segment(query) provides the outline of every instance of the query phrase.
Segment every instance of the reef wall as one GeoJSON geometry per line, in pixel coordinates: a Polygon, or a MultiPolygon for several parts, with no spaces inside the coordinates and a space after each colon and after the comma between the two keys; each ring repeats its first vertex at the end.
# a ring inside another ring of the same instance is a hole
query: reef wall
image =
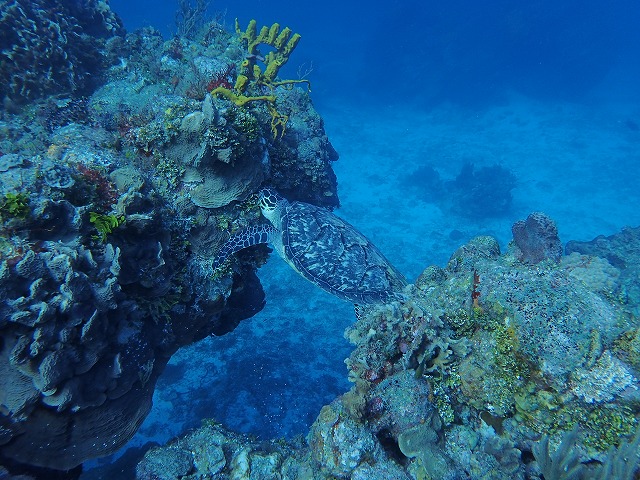
{"type": "Polygon", "coordinates": [[[249,82],[244,93],[257,97],[262,89],[270,89],[269,99],[242,106],[210,92],[233,81],[248,50],[241,38],[210,22],[193,41],[177,37],[167,42],[152,28],[123,35],[119,22],[103,2],[59,2],[45,10],[43,2],[15,2],[2,4],[3,94],[14,106],[1,112],[0,144],[0,464],[12,471],[19,464],[67,471],[92,458],[112,453],[128,442],[149,411],[156,380],[175,350],[209,335],[223,335],[264,307],[264,292],[254,271],[265,261],[269,249],[260,245],[235,256],[216,273],[210,265],[221,244],[235,231],[262,221],[252,194],[266,183],[295,197],[330,208],[338,205],[335,176],[330,163],[338,158],[305,89],[249,82]],[[78,56],[77,48],[101,58],[118,58],[104,69],[104,83],[93,90],[81,88],[81,80],[97,73],[78,56]],[[58,65],[55,76],[45,63],[42,71],[27,72],[17,56],[27,49],[58,65]],[[5,68],[9,47],[14,49],[12,67],[5,68]],[[75,37],[81,36],[96,52],[75,37]]]}

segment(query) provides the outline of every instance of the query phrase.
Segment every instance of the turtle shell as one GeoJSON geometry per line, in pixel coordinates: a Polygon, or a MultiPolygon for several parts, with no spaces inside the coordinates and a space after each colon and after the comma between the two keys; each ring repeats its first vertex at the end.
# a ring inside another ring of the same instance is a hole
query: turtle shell
{"type": "Polygon", "coordinates": [[[396,298],[398,294],[407,283],[402,275],[365,236],[348,223],[325,209],[301,202],[292,202],[282,217],[282,246],[287,262],[303,276],[323,289],[342,299],[361,304],[381,302],[396,298]]]}

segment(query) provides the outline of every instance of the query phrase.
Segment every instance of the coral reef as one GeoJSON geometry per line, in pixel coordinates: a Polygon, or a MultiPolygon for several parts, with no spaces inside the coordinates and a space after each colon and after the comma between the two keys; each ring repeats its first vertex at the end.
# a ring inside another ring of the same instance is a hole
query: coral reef
{"type": "MultiPolygon", "coordinates": [[[[170,357],[180,348],[211,334],[224,335],[264,306],[264,293],[255,272],[269,254],[265,247],[248,249],[223,271],[212,273],[211,261],[230,233],[260,222],[260,213],[248,199],[263,183],[280,184],[292,195],[327,207],[337,206],[336,181],[330,163],[337,158],[306,92],[296,88],[286,90],[270,72],[278,108],[289,121],[274,139],[273,113],[263,104],[239,106],[208,92],[237,78],[235,67],[242,55],[238,40],[213,21],[204,25],[195,40],[179,37],[165,43],[157,31],[149,28],[124,35],[116,18],[103,1],[65,2],[44,10],[44,2],[17,1],[2,6],[3,94],[12,102],[23,101],[23,108],[5,112],[0,133],[0,367],[0,464],[11,471],[16,464],[68,471],[88,459],[112,453],[128,441],[148,413],[155,384],[170,357]],[[16,80],[14,66],[4,68],[11,54],[20,68],[26,46],[31,54],[49,56],[39,64],[47,70],[16,80]],[[106,55],[111,68],[86,63],[76,48],[91,56],[106,55]],[[49,93],[74,93],[71,97],[58,96],[26,102],[49,93]],[[92,92],[87,78],[105,83],[92,92]],[[83,37],[63,44],[61,37],[83,37]]],[[[247,461],[266,466],[273,458],[265,455],[247,461]]],[[[241,456],[234,465],[245,465],[241,456]]]]}
{"type": "MultiPolygon", "coordinates": [[[[29,196],[30,215],[3,218],[3,238],[0,251],[0,275],[2,354],[3,455],[24,463],[67,470],[89,458],[118,450],[134,433],[148,412],[156,379],[173,352],[216,329],[225,329],[256,312],[262,303],[260,296],[250,298],[262,289],[250,271],[234,279],[232,289],[242,282],[246,287],[245,310],[225,311],[224,288],[206,277],[198,270],[188,271],[184,262],[188,258],[180,223],[171,223],[169,209],[145,189],[146,182],[120,180],[124,172],[131,178],[141,174],[131,168],[113,170],[120,191],[88,190],[87,181],[96,182],[98,165],[85,166],[95,151],[85,145],[83,159],[70,154],[55,167],[68,169],[74,182],[46,182],[51,177],[32,174],[48,164],[42,161],[11,167],[23,172],[21,190],[44,193],[29,196]],[[109,200],[120,216],[94,213],[101,201],[109,200]],[[123,218],[101,229],[98,241],[93,240],[96,225],[106,218],[123,218]],[[217,295],[198,293],[188,285],[219,290],[217,295]]],[[[107,176],[100,180],[109,186],[107,176]]]]}
{"type": "Polygon", "coordinates": [[[106,66],[101,61],[108,40],[124,33],[121,22],[104,0],[93,0],[81,2],[61,2],[12,0],[3,3],[0,13],[0,95],[6,107],[15,102],[19,103],[53,93],[89,93],[106,66]]]}
{"type": "Polygon", "coordinates": [[[599,236],[589,242],[569,241],[564,249],[569,258],[574,254],[580,254],[582,268],[590,272],[598,265],[603,272],[601,279],[609,278],[605,287],[611,295],[621,300],[633,315],[640,318],[640,287],[637,280],[640,276],[640,227],[633,228],[627,227],[618,233],[607,237],[599,236]],[[611,280],[611,276],[618,277],[611,280]],[[608,272],[605,276],[604,272],[608,272]]]}
{"type": "MultiPolygon", "coordinates": [[[[217,88],[232,83],[237,75],[234,65],[240,62],[242,53],[225,32],[210,39],[210,44],[179,42],[175,39],[160,46],[155,32],[150,32],[141,38],[140,50],[149,52],[146,57],[138,59],[139,53],[132,51],[125,72],[112,68],[114,80],[100,89],[91,98],[90,109],[95,120],[123,137],[123,149],[159,159],[166,174],[168,187],[184,185],[198,206],[220,209],[233,201],[242,201],[268,178],[272,185],[291,198],[329,207],[338,207],[337,182],[330,164],[339,157],[327,139],[322,120],[313,107],[308,93],[301,89],[272,85],[275,102],[254,102],[241,106],[215,94],[217,88]],[[277,108],[279,123],[274,124],[273,108],[277,108]],[[159,78],[149,78],[149,71],[156,72],[159,78]]],[[[183,193],[174,187],[171,197],[183,193]]]]}
{"type": "MultiPolygon", "coordinates": [[[[181,347],[211,334],[224,335],[264,306],[264,294],[255,272],[269,254],[263,246],[248,248],[215,273],[211,263],[228,237],[263,222],[251,196],[265,183],[292,199],[330,208],[338,205],[336,179],[330,163],[338,158],[306,91],[276,77],[300,38],[277,24],[256,31],[254,22],[234,36],[212,21],[196,33],[166,41],[150,27],[122,37],[118,21],[104,1],[71,2],[44,9],[41,2],[6,2],[1,18],[5,104],[24,102],[51,92],[87,94],[87,100],[61,97],[5,111],[0,138],[0,474],[19,464],[64,470],[119,449],[134,433],[148,412],[155,384],[170,357],[181,347]],[[45,73],[17,78],[8,58],[21,68],[30,55],[44,55],[45,73]],[[104,85],[94,91],[88,76],[99,80],[103,67],[88,62],[86,55],[101,51],[110,59],[104,85]],[[275,48],[258,67],[260,43],[275,48]],[[82,40],[64,43],[61,38],[78,34],[82,40]]],[[[211,422],[166,446],[149,450],[137,470],[138,478],[242,478],[463,479],[540,478],[540,472],[558,473],[557,465],[583,465],[591,472],[619,471],[632,476],[637,460],[626,463],[639,439],[628,440],[638,428],[640,338],[637,252],[623,250],[637,229],[590,244],[570,243],[563,258],[554,223],[542,214],[534,214],[514,228],[514,243],[504,255],[493,237],[477,237],[455,251],[445,268],[429,266],[400,301],[358,307],[358,321],[345,332],[355,349],[346,361],[353,388],[321,409],[305,440],[264,442],[230,432],[211,422]],[[576,428],[557,455],[548,447],[576,428]],[[561,464],[564,454],[577,460],[561,464]]],[[[433,182],[454,195],[450,209],[472,217],[507,212],[516,178],[499,166],[476,170],[468,164],[453,182],[433,182]]]]}
{"type": "MultiPolygon", "coordinates": [[[[491,479],[586,478],[611,478],[613,471],[621,478],[634,478],[640,459],[636,450],[640,438],[637,370],[628,360],[629,345],[637,338],[637,320],[626,312],[630,306],[602,290],[603,281],[586,282],[575,274],[576,260],[565,257],[559,262],[523,263],[514,249],[501,254],[496,239],[481,236],[460,247],[451,257],[446,268],[428,267],[402,301],[359,308],[358,321],[344,334],[356,347],[346,362],[354,388],[322,408],[304,443],[281,445],[277,462],[243,471],[237,465],[273,452],[275,447],[246,439],[238,446],[237,435],[226,431],[193,459],[191,474],[202,474],[197,462],[225,451],[225,466],[218,471],[219,478],[304,478],[491,479]]],[[[147,466],[161,455],[169,456],[140,479],[160,473],[163,464],[171,465],[174,448],[169,446],[151,452],[140,465],[147,466]]],[[[598,259],[595,272],[602,272],[601,266],[605,259],[598,259]]],[[[205,435],[208,426],[191,435],[205,435]]],[[[191,442],[186,450],[200,452],[191,442]]]]}

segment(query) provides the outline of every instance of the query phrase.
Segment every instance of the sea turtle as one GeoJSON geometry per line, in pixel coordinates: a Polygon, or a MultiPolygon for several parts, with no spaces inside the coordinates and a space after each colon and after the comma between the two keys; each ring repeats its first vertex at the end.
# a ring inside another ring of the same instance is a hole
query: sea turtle
{"type": "Polygon", "coordinates": [[[298,273],[327,292],[356,304],[368,304],[401,298],[400,292],[407,283],[403,276],[365,236],[345,221],[323,208],[302,202],[289,202],[272,189],[264,188],[258,194],[258,203],[264,216],[270,222],[255,226],[232,236],[223,246],[213,263],[214,269],[218,267],[233,253],[250,246],[262,243],[271,243],[284,260],[298,273]]]}

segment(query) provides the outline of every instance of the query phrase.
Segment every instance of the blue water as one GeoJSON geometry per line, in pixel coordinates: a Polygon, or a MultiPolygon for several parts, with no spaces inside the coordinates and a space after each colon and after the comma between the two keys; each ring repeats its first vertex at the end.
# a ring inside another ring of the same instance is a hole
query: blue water
{"type": "MultiPolygon", "coordinates": [[[[303,36],[290,69],[313,62],[314,100],[320,104],[333,101],[337,96],[379,102],[402,102],[422,106],[447,100],[469,104],[485,104],[501,100],[511,90],[545,99],[584,100],[604,85],[617,88],[617,94],[638,100],[640,36],[640,4],[632,0],[621,0],[613,3],[593,0],[518,2],[499,0],[479,2],[455,0],[444,3],[432,0],[389,2],[349,1],[298,2],[265,0],[240,2],[212,1],[210,7],[211,15],[219,15],[231,27],[236,17],[243,26],[253,17],[263,24],[278,23],[288,25],[303,36]]],[[[112,0],[110,4],[121,16],[129,30],[151,24],[169,37],[175,30],[175,2],[165,2],[112,0]]]]}
{"type": "MultiPolygon", "coordinates": [[[[411,280],[430,264],[444,265],[456,247],[478,234],[497,236],[504,249],[509,241],[511,223],[538,209],[556,219],[562,240],[589,240],[600,234],[613,234],[625,225],[640,226],[638,178],[640,171],[640,2],[562,1],[514,2],[505,0],[478,2],[456,0],[449,2],[292,2],[282,1],[212,2],[211,14],[218,12],[230,28],[236,16],[243,27],[254,17],[260,25],[278,21],[304,36],[287,67],[291,73],[311,67],[312,99],[324,119],[328,136],[342,157],[335,165],[342,207],[337,212],[369,236],[411,280]],[[455,195],[465,191],[465,165],[472,165],[476,175],[498,166],[516,178],[508,205],[498,208],[490,193],[501,187],[497,178],[473,199],[473,209],[456,210],[455,195]]],[[[152,413],[132,443],[137,446],[148,440],[163,442],[210,416],[238,430],[266,437],[304,435],[322,405],[349,388],[343,361],[351,351],[341,332],[355,320],[351,306],[334,299],[303,280],[274,257],[259,273],[268,295],[265,310],[225,337],[208,339],[178,353],[159,382],[152,413]]],[[[174,30],[175,3],[165,2],[111,0],[129,30],[151,24],[169,38],[174,30]]]]}

